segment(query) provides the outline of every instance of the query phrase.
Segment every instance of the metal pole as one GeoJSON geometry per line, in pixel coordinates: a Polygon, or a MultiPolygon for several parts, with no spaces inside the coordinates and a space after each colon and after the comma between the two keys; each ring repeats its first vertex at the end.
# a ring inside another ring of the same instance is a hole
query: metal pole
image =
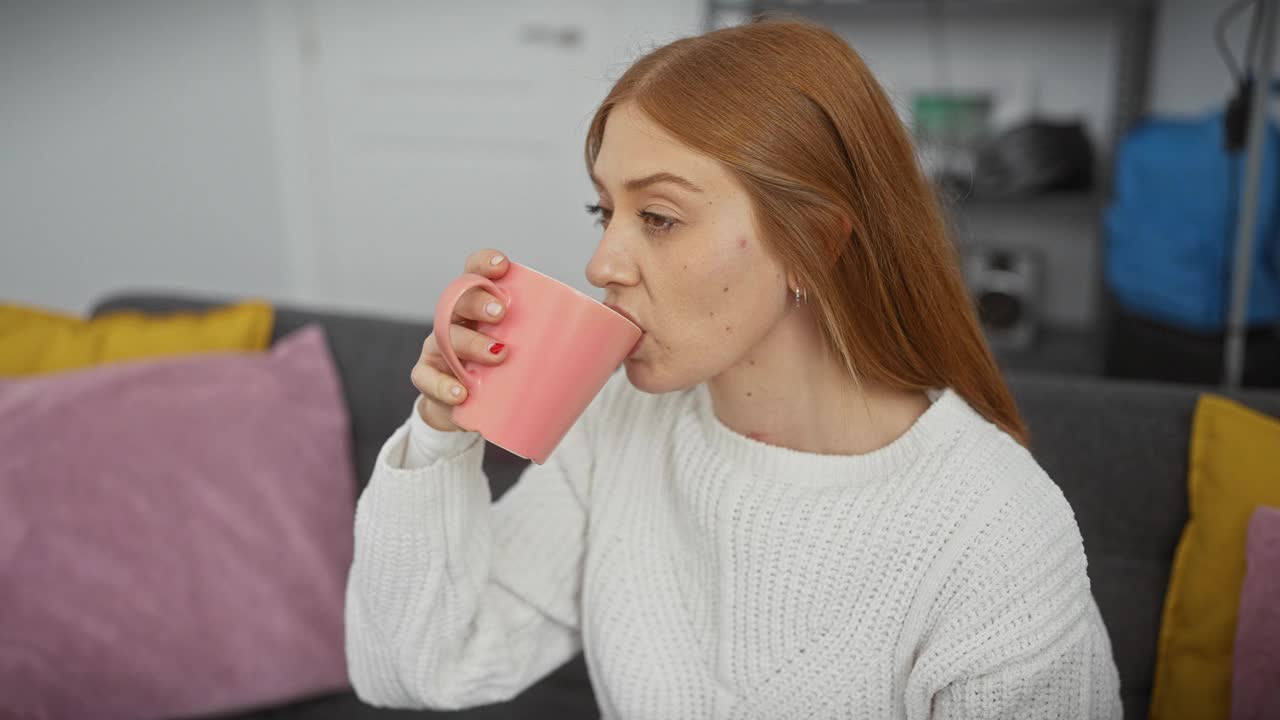
{"type": "Polygon", "coordinates": [[[1253,79],[1248,132],[1248,149],[1246,177],[1238,213],[1230,311],[1226,330],[1224,387],[1228,389],[1238,389],[1241,384],[1245,355],[1245,339],[1252,253],[1256,226],[1257,198],[1266,133],[1265,121],[1269,114],[1270,93],[1269,88],[1275,41],[1277,0],[1256,0],[1260,3],[1261,49],[1257,61],[1248,71],[1253,79]]]}

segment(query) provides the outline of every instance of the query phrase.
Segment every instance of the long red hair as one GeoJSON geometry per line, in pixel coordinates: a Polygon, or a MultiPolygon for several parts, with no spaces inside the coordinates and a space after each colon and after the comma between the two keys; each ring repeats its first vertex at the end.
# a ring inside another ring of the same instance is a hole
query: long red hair
{"type": "Polygon", "coordinates": [[[617,81],[594,115],[586,140],[586,161],[590,171],[600,150],[609,110],[629,100],[684,145],[720,161],[750,194],[761,237],[805,287],[823,337],[856,380],[869,380],[903,391],[949,386],[986,418],[1026,446],[1027,431],[979,327],[934,189],[917,164],[911,140],[882,88],[856,52],[834,32],[808,21],[766,20],[677,40],[641,56],[617,81]]]}

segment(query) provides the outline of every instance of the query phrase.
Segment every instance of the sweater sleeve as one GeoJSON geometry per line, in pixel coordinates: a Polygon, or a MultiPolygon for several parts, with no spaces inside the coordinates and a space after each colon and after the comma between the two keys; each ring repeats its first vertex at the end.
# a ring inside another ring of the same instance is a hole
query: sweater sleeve
{"type": "Polygon", "coordinates": [[[590,480],[593,469],[589,408],[543,465],[529,465],[517,483],[493,505],[482,463],[484,442],[476,432],[440,433],[413,416],[382,446],[370,483],[358,500],[355,522],[355,553],[347,583],[345,617],[348,672],[357,695],[368,704],[389,707],[455,709],[508,700],[581,651],[579,602],[590,480]]]}
{"type": "MultiPolygon", "coordinates": [[[[423,399],[420,395],[407,422],[408,428],[403,455],[398,464],[401,469],[414,470],[423,468],[442,458],[456,455],[476,441],[480,439],[480,433],[465,431],[440,431],[428,425],[419,412],[419,405],[423,399]]],[[[394,454],[388,458],[391,464],[397,464],[394,454]]]]}
{"type": "Polygon", "coordinates": [[[1039,720],[1121,719],[1122,714],[1118,675],[1108,634],[1091,592],[1083,543],[1071,508],[1055,484],[1042,473],[1036,478],[1008,481],[996,510],[970,535],[939,596],[940,610],[910,673],[906,695],[908,720],[980,719],[1039,720]]]}

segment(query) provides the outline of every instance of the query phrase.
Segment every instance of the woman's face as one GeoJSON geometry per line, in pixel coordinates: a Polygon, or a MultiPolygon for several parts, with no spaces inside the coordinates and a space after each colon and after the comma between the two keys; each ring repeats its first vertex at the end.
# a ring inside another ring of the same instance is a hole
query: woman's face
{"type": "Polygon", "coordinates": [[[757,236],[748,195],[719,163],[679,143],[629,102],[611,110],[592,175],[599,195],[596,207],[604,233],[585,271],[591,284],[606,290],[605,302],[622,310],[639,324],[646,333],[625,365],[630,382],[643,391],[658,393],[687,388],[750,359],[752,351],[787,312],[787,287],[783,268],[763,247],[757,236]]]}

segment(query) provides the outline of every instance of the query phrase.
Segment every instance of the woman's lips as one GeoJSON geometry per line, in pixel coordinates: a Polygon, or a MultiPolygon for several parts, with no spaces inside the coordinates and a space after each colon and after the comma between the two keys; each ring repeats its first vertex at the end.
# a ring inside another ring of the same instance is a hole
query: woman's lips
{"type": "Polygon", "coordinates": [[[643,331],[643,328],[640,324],[629,312],[622,308],[613,304],[605,303],[605,306],[624,317],[634,324],[643,331]]]}
{"type": "Polygon", "coordinates": [[[605,306],[627,319],[637,327],[641,329],[641,333],[632,347],[627,356],[629,358],[636,355],[643,341],[647,334],[639,323],[631,313],[620,307],[609,303],[604,303],[605,306]]]}

